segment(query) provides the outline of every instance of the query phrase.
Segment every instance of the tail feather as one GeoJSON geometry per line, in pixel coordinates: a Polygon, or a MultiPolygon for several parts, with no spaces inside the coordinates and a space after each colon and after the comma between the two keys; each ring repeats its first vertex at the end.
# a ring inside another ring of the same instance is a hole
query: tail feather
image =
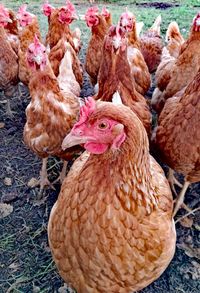
{"type": "Polygon", "coordinates": [[[184,39],[181,34],[180,31],[178,24],[176,21],[172,21],[169,25],[167,30],[166,35],[165,41],[167,42],[171,40],[171,39],[175,39],[177,41],[183,42],[184,40],[184,39]]]}
{"type": "Polygon", "coordinates": [[[136,25],[136,30],[137,36],[138,38],[140,34],[144,25],[144,22],[137,22],[136,25]]]}
{"type": "Polygon", "coordinates": [[[150,29],[151,31],[155,31],[159,36],[160,34],[160,27],[162,20],[162,18],[160,14],[155,20],[151,28],[150,29]]]}

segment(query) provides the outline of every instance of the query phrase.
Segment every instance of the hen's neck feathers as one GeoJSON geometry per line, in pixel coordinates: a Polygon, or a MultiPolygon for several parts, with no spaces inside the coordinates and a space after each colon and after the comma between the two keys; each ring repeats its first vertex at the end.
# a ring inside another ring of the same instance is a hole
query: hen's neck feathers
{"type": "Polygon", "coordinates": [[[131,106],[133,101],[138,101],[135,88],[132,81],[131,76],[130,66],[128,62],[127,55],[127,49],[123,51],[121,49],[117,55],[105,49],[105,45],[103,51],[104,58],[100,68],[99,77],[99,89],[98,98],[107,101],[111,101],[113,94],[117,91],[121,92],[121,96],[123,104],[131,106]],[[124,90],[126,93],[126,95],[123,94],[124,90]]]}
{"type": "Polygon", "coordinates": [[[106,22],[105,18],[102,16],[100,15],[98,16],[99,20],[99,24],[95,26],[93,26],[91,30],[92,32],[92,36],[98,36],[102,38],[104,38],[104,37],[107,32],[109,27],[107,23],[106,22]]]}
{"type": "Polygon", "coordinates": [[[1,39],[4,38],[6,39],[6,33],[4,27],[0,26],[0,37],[1,39]]]}
{"type": "Polygon", "coordinates": [[[140,48],[139,39],[137,35],[136,28],[136,23],[135,25],[134,23],[133,28],[131,32],[129,32],[128,37],[129,45],[133,45],[135,47],[139,49],[140,48]]]}

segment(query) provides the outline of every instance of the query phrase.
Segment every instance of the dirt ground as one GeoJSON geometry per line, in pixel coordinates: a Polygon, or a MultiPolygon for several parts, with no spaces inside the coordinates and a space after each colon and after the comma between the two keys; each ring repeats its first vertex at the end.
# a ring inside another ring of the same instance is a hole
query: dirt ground
{"type": "MultiPolygon", "coordinates": [[[[4,104],[0,104],[0,171],[0,204],[5,203],[9,205],[8,216],[2,218],[1,209],[0,212],[0,293],[18,292],[29,293],[57,292],[62,293],[69,292],[67,288],[59,276],[52,260],[48,245],[47,234],[47,224],[50,211],[58,196],[60,188],[58,184],[55,191],[47,189],[43,200],[38,200],[38,188],[32,188],[27,185],[31,178],[38,178],[41,162],[32,152],[27,149],[23,142],[23,128],[26,120],[25,115],[25,109],[29,102],[29,98],[20,99],[17,95],[11,101],[12,109],[17,112],[12,120],[4,115],[4,104]]],[[[200,293],[200,213],[198,212],[176,225],[177,231],[177,249],[173,260],[168,268],[158,280],[141,292],[146,293],[200,293]]],[[[199,199],[200,189],[200,184],[193,184],[189,189],[186,196],[186,203],[193,209],[197,207],[199,199]]],[[[62,164],[55,158],[50,158],[48,166],[48,170],[51,181],[56,177],[62,164]]],[[[93,93],[86,75],[85,74],[84,85],[82,92],[82,96],[87,96],[93,93]]],[[[82,61],[84,60],[86,44],[85,44],[80,56],[82,61]]],[[[177,218],[184,214],[184,211],[180,211],[177,218]]],[[[0,101],[4,100],[2,95],[0,101]]]]}

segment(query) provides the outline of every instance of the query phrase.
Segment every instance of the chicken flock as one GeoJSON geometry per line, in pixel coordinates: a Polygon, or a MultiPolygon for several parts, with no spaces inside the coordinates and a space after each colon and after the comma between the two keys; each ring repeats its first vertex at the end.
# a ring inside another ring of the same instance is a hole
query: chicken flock
{"type": "Polygon", "coordinates": [[[200,12],[194,17],[188,38],[184,39],[175,20],[170,23],[166,33],[166,45],[160,34],[161,16],[158,16],[150,29],[141,35],[142,23],[137,23],[134,14],[127,9],[122,13],[116,26],[112,24],[112,15],[105,6],[100,12],[98,6],[91,6],[81,18],[91,30],[91,36],[88,43],[84,67],[79,60],[79,52],[81,48],[81,31],[77,27],[73,32],[69,25],[79,17],[73,4],[68,0],[62,7],[55,8],[46,1],[42,7],[43,12],[48,18],[48,31],[45,41],[42,40],[37,16],[28,11],[27,5],[22,5],[16,13],[0,5],[0,89],[7,101],[7,109],[5,115],[12,115],[10,100],[17,90],[21,96],[19,81],[28,87],[31,99],[26,109],[26,122],[23,135],[26,144],[42,161],[39,184],[41,193],[46,185],[53,187],[54,182],[48,182],[47,161],[49,156],[56,156],[63,160],[63,168],[58,179],[62,184],[58,199],[51,211],[48,227],[48,238],[53,257],[62,278],[79,293],[124,293],[135,292],[144,288],[159,277],[167,267],[174,255],[176,239],[175,227],[173,218],[179,209],[184,206],[184,196],[189,185],[200,180],[200,12]],[[88,73],[95,92],[93,97],[80,98],[84,70],[88,73]],[[151,78],[154,71],[156,86],[150,102],[145,96],[151,85],[151,78]],[[182,188],[173,208],[173,199],[171,189],[176,194],[175,183],[182,188]],[[169,166],[169,176],[167,180],[163,171],[156,159],[169,166]],[[75,154],[79,155],[66,177],[67,162],[73,158],[75,154]],[[184,176],[184,184],[180,185],[173,173],[178,172],[184,176]],[[152,128],[152,107],[157,114],[156,127],[152,128]]]}

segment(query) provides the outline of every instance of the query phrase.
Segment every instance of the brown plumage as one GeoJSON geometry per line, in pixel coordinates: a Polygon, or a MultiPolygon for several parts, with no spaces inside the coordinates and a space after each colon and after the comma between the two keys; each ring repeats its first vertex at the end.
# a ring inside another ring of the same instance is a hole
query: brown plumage
{"type": "Polygon", "coordinates": [[[40,33],[38,20],[36,16],[34,16],[32,22],[26,26],[21,28],[21,30],[19,32],[19,42],[20,40],[19,47],[19,53],[18,51],[19,59],[19,77],[20,81],[24,83],[26,85],[28,85],[32,72],[28,65],[27,64],[26,54],[27,52],[28,46],[33,42],[35,34],[37,35],[41,42],[41,35],[40,33]]]}
{"type": "MultiPolygon", "coordinates": [[[[197,73],[199,69],[200,65],[200,27],[197,22],[200,18],[200,13],[194,18],[192,27],[188,38],[185,42],[181,47],[180,53],[178,57],[175,61],[176,62],[172,61],[173,65],[168,66],[167,71],[169,72],[165,73],[169,76],[167,83],[165,79],[165,85],[162,89],[157,97],[157,101],[158,105],[155,103],[154,108],[159,112],[161,111],[167,99],[174,96],[179,92],[193,80],[197,73]]],[[[171,56],[172,60],[174,58],[171,56]]],[[[163,69],[166,71],[166,68],[163,69]]]]}
{"type": "Polygon", "coordinates": [[[159,15],[150,29],[145,32],[140,38],[140,45],[141,51],[144,57],[144,59],[148,67],[150,73],[154,72],[157,68],[160,62],[161,58],[162,51],[163,45],[162,36],[161,38],[160,32],[161,16],[159,15]]]}
{"type": "MultiPolygon", "coordinates": [[[[49,60],[51,64],[52,68],[56,77],[59,73],[59,68],[61,61],[63,58],[65,54],[66,50],[66,46],[67,42],[69,44],[65,39],[66,38],[61,38],[58,42],[50,51],[49,56],[49,60]]],[[[83,78],[83,72],[81,63],[76,53],[70,43],[71,49],[71,53],[73,57],[73,62],[72,64],[74,73],[76,77],[76,79],[79,83],[81,87],[82,86],[83,78]]]]}
{"type": "Polygon", "coordinates": [[[18,33],[18,24],[15,13],[11,10],[10,9],[8,10],[9,14],[9,18],[13,21],[6,25],[5,29],[7,33],[8,39],[10,42],[13,49],[18,56],[19,39],[18,33]]]}
{"type": "MultiPolygon", "coordinates": [[[[158,127],[155,131],[154,136],[154,146],[156,149],[156,153],[160,156],[161,160],[165,163],[172,169],[183,174],[185,177],[185,182],[193,183],[194,182],[200,181],[200,133],[199,129],[200,119],[200,68],[198,73],[187,87],[182,95],[178,97],[174,97],[167,100],[159,118],[158,127]]],[[[182,197],[180,201],[178,200],[175,212],[175,214],[183,201],[184,197],[182,197]]]]}
{"type": "Polygon", "coordinates": [[[175,57],[176,58],[178,57],[181,49],[182,44],[184,43],[184,39],[180,32],[179,27],[176,21],[174,21],[169,24],[166,34],[166,41],[168,42],[167,46],[166,46],[171,56],[175,57]]]}
{"type": "Polygon", "coordinates": [[[99,22],[97,25],[92,26],[91,31],[92,34],[90,40],[88,44],[86,55],[85,64],[85,68],[90,77],[91,82],[93,86],[96,85],[101,61],[102,59],[102,50],[103,46],[104,38],[109,28],[109,26],[105,19],[103,15],[97,15],[99,22]]]}
{"type": "Polygon", "coordinates": [[[128,51],[128,58],[131,68],[131,75],[132,73],[134,80],[135,78],[135,85],[136,89],[141,95],[145,95],[149,88],[151,83],[151,77],[148,68],[141,51],[140,42],[136,29],[136,21],[134,17],[133,26],[131,32],[129,32],[128,37],[129,42],[128,51]]]}
{"type": "MultiPolygon", "coordinates": [[[[110,119],[116,123],[119,130],[124,128],[126,138],[119,148],[114,150],[110,147],[102,154],[98,155],[85,153],[79,158],[75,162],[62,185],[58,199],[51,212],[48,227],[49,242],[52,253],[60,274],[66,283],[72,286],[79,293],[126,293],[135,292],[147,286],[161,275],[168,265],[173,256],[175,248],[175,232],[172,217],[172,195],[167,181],[161,168],[149,154],[148,141],[145,129],[137,117],[129,108],[122,105],[114,105],[108,102],[98,102],[95,109],[86,119],[85,127],[94,125],[103,119],[110,119]]],[[[65,147],[72,145],[76,138],[80,139],[77,126],[65,139],[65,147]]]]}
{"type": "Polygon", "coordinates": [[[74,46],[72,33],[68,24],[64,23],[62,23],[58,20],[59,16],[60,9],[56,8],[58,9],[54,9],[51,14],[49,20],[49,27],[48,32],[46,38],[46,45],[49,45],[50,49],[51,49],[57,44],[60,39],[61,38],[63,37],[69,42],[71,46],[75,49],[75,46],[74,46]]]}
{"type": "Polygon", "coordinates": [[[8,42],[7,34],[3,27],[1,25],[0,27],[0,79],[0,89],[4,91],[4,94],[7,100],[7,114],[11,116],[12,116],[12,112],[10,108],[10,99],[16,91],[16,87],[18,83],[18,57],[12,47],[9,41],[8,42]]]}
{"type": "Polygon", "coordinates": [[[67,158],[61,148],[62,141],[67,133],[72,127],[77,117],[79,109],[79,104],[78,99],[75,99],[73,95],[69,96],[65,96],[61,91],[58,83],[53,73],[51,71],[49,66],[44,71],[35,73],[29,84],[29,88],[31,97],[31,102],[26,110],[27,121],[24,130],[24,139],[29,148],[42,158],[48,157],[51,154],[63,158],[67,158]]]}
{"type": "Polygon", "coordinates": [[[121,45],[116,51],[113,44],[116,32],[115,27],[112,27],[105,38],[103,49],[103,57],[102,62],[100,67],[98,80],[99,90],[96,99],[100,99],[104,101],[112,101],[113,95],[118,94],[121,99],[123,104],[130,107],[132,111],[134,111],[141,120],[147,131],[150,135],[151,127],[151,114],[145,99],[141,94],[136,91],[135,86],[135,80],[132,79],[130,65],[127,58],[127,38],[122,34],[121,45]]]}

